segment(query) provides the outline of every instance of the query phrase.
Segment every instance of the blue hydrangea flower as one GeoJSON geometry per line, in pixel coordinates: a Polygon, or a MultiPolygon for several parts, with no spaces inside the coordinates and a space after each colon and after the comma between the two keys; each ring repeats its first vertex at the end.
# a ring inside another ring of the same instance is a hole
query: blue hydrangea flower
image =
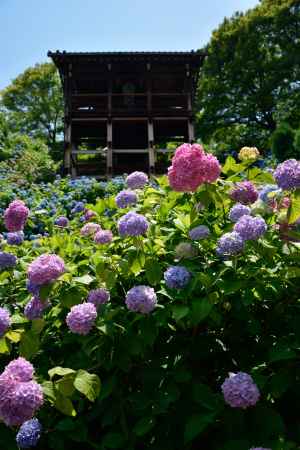
{"type": "Polygon", "coordinates": [[[234,227],[234,231],[238,233],[242,238],[244,240],[256,240],[260,237],[266,232],[267,228],[266,222],[263,218],[259,216],[255,217],[249,216],[242,216],[239,220],[234,227]]]}
{"type": "Polygon", "coordinates": [[[15,266],[17,262],[17,259],[15,255],[5,252],[0,252],[0,270],[11,268],[15,266]]]}
{"type": "Polygon", "coordinates": [[[145,234],[148,230],[149,224],[146,218],[142,215],[138,214],[134,212],[129,212],[120,218],[118,222],[118,230],[120,235],[124,237],[127,236],[137,236],[145,234]]]}
{"type": "Polygon", "coordinates": [[[259,192],[259,200],[260,198],[263,202],[267,203],[269,199],[268,196],[269,193],[273,192],[278,190],[278,186],[276,185],[265,185],[259,192]]]}
{"type": "Polygon", "coordinates": [[[16,438],[16,442],[19,448],[24,449],[34,447],[36,446],[41,436],[42,430],[42,426],[37,418],[33,418],[23,423],[20,428],[17,434],[16,438]]]}
{"type": "Polygon", "coordinates": [[[7,233],[7,243],[10,245],[20,245],[24,240],[24,233],[21,231],[17,231],[19,232],[11,232],[7,233]]]}
{"type": "Polygon", "coordinates": [[[279,187],[285,190],[289,190],[300,187],[300,162],[295,159],[289,159],[278,165],[274,172],[274,177],[276,182],[279,187]]]}
{"type": "Polygon", "coordinates": [[[130,190],[124,190],[120,192],[119,192],[115,198],[117,206],[120,208],[125,208],[131,205],[135,205],[137,201],[137,196],[135,192],[130,190]]]}
{"type": "Polygon", "coordinates": [[[168,287],[174,289],[183,289],[189,282],[191,278],[191,275],[189,271],[183,266],[170,266],[164,273],[164,279],[168,287]]]}
{"type": "Polygon", "coordinates": [[[234,255],[239,253],[243,250],[244,246],[244,241],[240,235],[240,234],[234,231],[232,232],[226,233],[219,239],[217,243],[217,247],[216,251],[219,256],[227,256],[234,255]]]}
{"type": "Polygon", "coordinates": [[[247,206],[244,205],[240,203],[237,203],[230,209],[229,214],[229,219],[233,222],[237,222],[242,216],[251,214],[251,209],[247,206]]]}

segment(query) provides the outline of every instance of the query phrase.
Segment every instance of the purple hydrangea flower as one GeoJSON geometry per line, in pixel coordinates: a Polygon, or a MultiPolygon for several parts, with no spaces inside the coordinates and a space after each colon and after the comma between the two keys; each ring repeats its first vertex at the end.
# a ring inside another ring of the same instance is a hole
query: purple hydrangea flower
{"type": "Polygon", "coordinates": [[[17,262],[17,259],[15,255],[5,252],[0,252],[0,270],[11,268],[15,266],[17,262]]]}
{"type": "Polygon", "coordinates": [[[190,239],[195,240],[199,240],[207,238],[210,234],[210,231],[208,227],[204,225],[200,225],[196,227],[195,227],[189,231],[189,235],[190,239]]]}
{"type": "Polygon", "coordinates": [[[101,226],[98,224],[91,222],[86,224],[81,228],[80,233],[83,236],[92,236],[96,234],[97,232],[101,230],[101,226]]]}
{"type": "Polygon", "coordinates": [[[42,426],[37,418],[33,418],[23,423],[20,428],[17,434],[16,438],[16,442],[19,448],[24,449],[34,447],[36,446],[41,436],[42,430],[42,426]]]}
{"type": "Polygon", "coordinates": [[[240,234],[243,240],[256,240],[260,237],[266,232],[267,228],[266,222],[263,218],[258,216],[254,217],[245,215],[241,217],[238,222],[234,226],[234,231],[240,234]]]}
{"type": "Polygon", "coordinates": [[[276,185],[265,185],[259,192],[259,199],[266,203],[267,203],[269,199],[268,196],[269,193],[273,192],[278,190],[278,186],[276,185]]]}
{"type": "Polygon", "coordinates": [[[62,228],[64,228],[68,226],[69,222],[68,218],[64,216],[59,216],[61,217],[56,218],[55,223],[54,221],[55,225],[56,225],[62,228]]]}
{"type": "Polygon", "coordinates": [[[300,188],[300,162],[295,159],[289,159],[278,165],[273,174],[276,182],[279,187],[285,190],[290,190],[296,188],[300,188]]]}
{"type": "Polygon", "coordinates": [[[39,295],[40,290],[40,286],[37,285],[32,282],[33,281],[27,280],[26,283],[27,290],[35,296],[38,297],[39,295]]]}
{"type": "Polygon", "coordinates": [[[88,295],[87,302],[94,304],[94,305],[96,308],[103,304],[105,304],[109,301],[110,297],[110,292],[103,288],[97,288],[99,289],[91,290],[88,295]]]}
{"type": "Polygon", "coordinates": [[[219,256],[227,256],[234,255],[239,253],[243,250],[244,246],[244,241],[240,235],[240,234],[234,231],[232,232],[226,233],[219,239],[217,243],[217,247],[216,251],[219,256]]]}
{"type": "Polygon", "coordinates": [[[183,289],[189,282],[191,278],[191,275],[189,271],[183,266],[170,266],[164,273],[164,279],[166,283],[167,286],[172,289],[183,289]]]}
{"type": "Polygon", "coordinates": [[[0,307],[0,337],[7,331],[11,324],[11,320],[9,312],[6,308],[0,307]]]}
{"type": "Polygon", "coordinates": [[[91,210],[89,210],[87,209],[84,214],[84,217],[86,221],[88,221],[97,215],[97,213],[95,211],[91,210]]]}
{"type": "Polygon", "coordinates": [[[258,193],[255,187],[251,182],[247,181],[242,181],[244,182],[240,182],[236,183],[234,188],[230,193],[230,197],[235,201],[241,203],[245,205],[254,203],[257,199],[258,197],[258,193]]]}
{"type": "Polygon", "coordinates": [[[21,231],[17,231],[19,232],[9,232],[7,235],[7,244],[12,245],[20,245],[24,240],[24,233],[21,231]]]}
{"type": "Polygon", "coordinates": [[[125,301],[128,309],[134,312],[139,312],[143,314],[147,314],[151,312],[155,307],[157,302],[157,298],[154,289],[148,286],[140,285],[141,286],[136,286],[130,289],[127,293],[125,301]]]}
{"type": "Polygon", "coordinates": [[[16,359],[11,361],[6,367],[4,373],[5,374],[11,375],[16,381],[23,382],[27,382],[32,380],[34,373],[34,368],[31,363],[24,358],[20,357],[16,359]]]}
{"type": "Polygon", "coordinates": [[[63,260],[58,256],[54,254],[43,254],[34,260],[29,266],[27,271],[29,280],[32,283],[38,286],[48,284],[54,281],[65,272],[65,265],[63,260]]]}
{"type": "Polygon", "coordinates": [[[237,222],[242,216],[251,214],[251,209],[247,206],[244,205],[240,203],[237,203],[230,209],[229,214],[229,219],[233,222],[237,222]]]}
{"type": "Polygon", "coordinates": [[[112,241],[113,235],[111,231],[109,230],[100,230],[95,234],[94,239],[95,243],[100,244],[106,244],[111,242],[112,241]]]}
{"type": "Polygon", "coordinates": [[[126,207],[131,205],[135,205],[137,201],[137,196],[135,192],[130,190],[124,190],[120,192],[119,192],[116,197],[115,200],[118,207],[119,208],[126,208],[126,207]]]}
{"type": "Polygon", "coordinates": [[[131,189],[136,189],[144,187],[148,182],[148,177],[145,173],[137,171],[134,172],[127,176],[126,181],[125,179],[127,186],[131,189]]]}
{"type": "Polygon", "coordinates": [[[120,236],[136,236],[145,234],[148,229],[149,224],[146,218],[142,215],[138,214],[134,212],[129,212],[121,217],[118,222],[118,228],[120,236]]]}
{"type": "Polygon", "coordinates": [[[21,231],[24,227],[29,214],[29,210],[26,206],[22,200],[16,200],[11,203],[5,211],[4,215],[4,219],[5,225],[8,231],[12,232],[21,231]]]}
{"type": "Polygon", "coordinates": [[[38,297],[33,297],[26,305],[24,309],[24,313],[25,317],[29,320],[33,320],[39,318],[41,318],[45,309],[49,306],[49,302],[47,300],[43,301],[38,297]]]}
{"type": "Polygon", "coordinates": [[[225,402],[234,408],[240,408],[245,409],[256,404],[260,397],[260,393],[257,387],[252,378],[249,374],[243,372],[239,372],[235,374],[231,374],[228,378],[227,377],[221,387],[224,397],[225,402]]]}
{"type": "Polygon", "coordinates": [[[85,335],[89,333],[92,328],[97,317],[97,313],[96,308],[92,303],[88,302],[77,305],[73,306],[67,316],[66,321],[69,328],[71,332],[78,334],[85,335]]]}

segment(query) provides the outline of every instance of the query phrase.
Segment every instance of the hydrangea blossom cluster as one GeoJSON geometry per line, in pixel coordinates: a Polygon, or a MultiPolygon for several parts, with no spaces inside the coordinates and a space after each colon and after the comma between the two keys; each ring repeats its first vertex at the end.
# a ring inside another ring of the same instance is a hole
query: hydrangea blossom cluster
{"type": "Polygon", "coordinates": [[[24,313],[25,317],[29,320],[33,320],[39,318],[41,318],[45,309],[49,306],[49,301],[45,300],[46,301],[42,301],[38,296],[35,296],[27,303],[24,309],[24,313]]]}
{"type": "Polygon", "coordinates": [[[86,221],[88,221],[97,215],[97,213],[95,211],[87,209],[86,211],[85,209],[84,217],[86,221]]]}
{"type": "Polygon", "coordinates": [[[260,393],[257,387],[252,378],[249,374],[243,372],[239,372],[231,375],[227,378],[225,380],[221,387],[224,397],[225,402],[234,408],[240,408],[245,409],[256,404],[260,397],[260,393]]]}
{"type": "Polygon", "coordinates": [[[256,160],[258,157],[259,159],[260,154],[259,150],[255,147],[248,147],[246,146],[242,148],[241,149],[239,152],[238,157],[241,161],[256,160]]]}
{"type": "Polygon", "coordinates": [[[36,286],[42,286],[49,283],[53,282],[60,276],[65,272],[65,265],[63,260],[58,256],[54,254],[43,254],[34,260],[29,266],[27,272],[29,281],[36,286]]]}
{"type": "Polygon", "coordinates": [[[183,258],[192,258],[196,256],[197,254],[197,250],[193,245],[188,242],[182,242],[178,244],[175,249],[175,253],[176,257],[180,259],[183,258]]]}
{"type": "Polygon", "coordinates": [[[229,214],[229,219],[233,222],[237,222],[242,216],[251,214],[251,209],[247,206],[244,205],[240,203],[237,203],[230,209],[229,214]]]}
{"type": "Polygon", "coordinates": [[[300,162],[295,159],[289,159],[278,165],[273,174],[276,182],[279,187],[284,190],[289,190],[300,187],[300,162]]]}
{"type": "Polygon", "coordinates": [[[111,231],[109,230],[101,230],[97,232],[94,237],[94,240],[96,244],[107,244],[111,242],[113,238],[113,235],[111,231]]]}
{"type": "Polygon", "coordinates": [[[41,436],[42,430],[42,426],[37,418],[33,418],[23,423],[20,428],[17,434],[16,439],[17,444],[20,449],[24,449],[31,448],[36,446],[41,436]]]}
{"type": "Polygon", "coordinates": [[[24,235],[23,231],[19,231],[17,232],[9,232],[7,235],[7,244],[12,245],[20,245],[24,240],[24,235]]]}
{"type": "Polygon", "coordinates": [[[191,278],[191,275],[189,271],[183,266],[170,266],[164,273],[164,279],[166,283],[167,286],[172,289],[183,289],[189,282],[191,278]]]}
{"type": "Polygon", "coordinates": [[[244,181],[242,182],[238,182],[230,193],[230,197],[235,201],[243,204],[246,205],[254,203],[257,199],[258,197],[258,193],[254,185],[249,181],[244,181]]]}
{"type": "Polygon", "coordinates": [[[218,241],[217,243],[217,247],[216,251],[219,256],[228,256],[235,255],[241,252],[244,248],[244,241],[240,235],[240,234],[234,231],[233,232],[229,232],[224,234],[218,241]]]}
{"type": "Polygon", "coordinates": [[[54,223],[56,224],[54,225],[60,226],[58,227],[64,228],[68,226],[69,222],[68,218],[64,216],[61,216],[57,218],[54,223]]]}
{"type": "Polygon", "coordinates": [[[28,291],[33,294],[33,295],[38,297],[39,295],[40,290],[40,286],[36,285],[29,280],[27,280],[26,285],[28,291]]]}
{"type": "Polygon", "coordinates": [[[148,177],[144,172],[136,171],[127,176],[126,181],[125,179],[127,186],[131,189],[136,189],[143,188],[148,182],[148,177]]]}
{"type": "Polygon", "coordinates": [[[33,375],[34,371],[33,367],[28,361],[21,357],[20,357],[7,365],[4,371],[0,376],[0,396],[1,400],[0,407],[0,418],[6,425],[11,426],[21,425],[26,421],[32,418],[36,412],[43,404],[43,392],[41,386],[33,380],[33,375]]]}
{"type": "Polygon", "coordinates": [[[92,236],[94,235],[101,230],[101,226],[98,224],[91,222],[86,224],[81,228],[80,233],[83,236],[92,236]]]}
{"type": "Polygon", "coordinates": [[[267,228],[266,222],[262,217],[258,216],[254,217],[246,215],[240,218],[238,222],[234,226],[234,232],[238,233],[244,241],[247,240],[256,240],[260,237],[266,232],[267,228]]]}
{"type": "Polygon", "coordinates": [[[269,195],[271,192],[275,192],[278,191],[278,186],[276,185],[265,185],[259,192],[259,199],[266,203],[271,199],[269,199],[269,195]]]}
{"type": "Polygon", "coordinates": [[[122,208],[122,209],[132,205],[135,205],[137,201],[137,196],[135,192],[131,190],[123,190],[118,193],[115,199],[117,204],[118,208],[122,208]]]}
{"type": "Polygon", "coordinates": [[[138,214],[134,212],[129,212],[121,217],[118,222],[118,230],[120,235],[124,237],[127,236],[136,236],[143,235],[148,231],[149,224],[146,218],[142,215],[138,214]]]}
{"type": "Polygon", "coordinates": [[[217,158],[210,154],[205,153],[201,145],[197,144],[184,144],[178,147],[172,160],[172,164],[168,169],[168,176],[170,185],[175,191],[182,192],[195,192],[199,186],[205,182],[210,183],[214,182],[219,176],[221,171],[221,167],[217,158]]]}
{"type": "Polygon", "coordinates": [[[9,204],[8,208],[4,211],[4,220],[7,230],[11,232],[15,232],[23,230],[29,214],[29,210],[26,206],[22,200],[16,200],[9,204]]]}
{"type": "Polygon", "coordinates": [[[208,227],[204,225],[200,225],[196,227],[195,227],[189,231],[189,235],[190,239],[195,240],[200,240],[205,239],[210,236],[210,231],[208,227]]]}
{"type": "Polygon", "coordinates": [[[17,259],[15,255],[5,252],[0,252],[0,270],[11,268],[15,266],[17,262],[17,259]]]}
{"type": "Polygon", "coordinates": [[[2,307],[0,307],[0,337],[7,331],[11,324],[11,320],[9,312],[6,308],[2,307]]]}
{"type": "Polygon", "coordinates": [[[125,301],[128,309],[134,312],[139,312],[143,314],[147,314],[151,312],[155,307],[157,302],[157,298],[154,289],[148,286],[140,285],[141,286],[136,286],[130,289],[127,293],[125,301]]]}
{"type": "Polygon", "coordinates": [[[88,303],[84,303],[77,305],[73,306],[67,316],[66,322],[71,332],[82,335],[86,335],[89,333],[93,326],[97,317],[97,313],[95,305],[90,302],[86,302],[88,303]]]}
{"type": "Polygon", "coordinates": [[[109,300],[110,299],[110,295],[109,291],[103,288],[99,288],[97,289],[91,290],[88,295],[87,302],[94,304],[94,305],[97,309],[100,305],[106,304],[109,300]]]}
{"type": "Polygon", "coordinates": [[[74,214],[84,211],[85,207],[85,206],[83,202],[77,202],[73,208],[72,207],[71,213],[74,214]]]}

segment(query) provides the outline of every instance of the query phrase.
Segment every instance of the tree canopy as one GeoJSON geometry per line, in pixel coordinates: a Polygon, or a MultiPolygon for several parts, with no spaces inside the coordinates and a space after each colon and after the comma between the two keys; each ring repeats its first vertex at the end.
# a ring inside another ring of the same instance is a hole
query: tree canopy
{"type": "Polygon", "coordinates": [[[214,32],[207,48],[208,54],[200,77],[198,98],[200,111],[198,119],[199,132],[204,141],[221,138],[230,145],[251,144],[266,146],[269,137],[279,122],[284,121],[296,127],[300,126],[300,5],[298,0],[262,0],[260,5],[244,14],[237,13],[229,19],[225,19],[218,29],[214,32]]]}
{"type": "Polygon", "coordinates": [[[6,88],[1,93],[1,104],[5,112],[11,128],[16,132],[20,132],[36,138],[43,138],[50,146],[54,146],[63,130],[63,101],[61,85],[57,71],[55,67],[52,63],[45,63],[43,64],[38,64],[26,70],[21,74],[6,88]]]}

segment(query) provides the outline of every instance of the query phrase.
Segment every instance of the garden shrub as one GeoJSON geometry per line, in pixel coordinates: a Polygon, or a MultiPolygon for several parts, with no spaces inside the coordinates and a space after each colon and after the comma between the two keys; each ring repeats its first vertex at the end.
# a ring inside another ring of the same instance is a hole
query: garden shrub
{"type": "Polygon", "coordinates": [[[271,148],[273,154],[277,160],[281,162],[287,159],[291,158],[296,157],[294,144],[295,132],[290,125],[286,123],[282,123],[273,133],[271,137],[271,148]]]}

